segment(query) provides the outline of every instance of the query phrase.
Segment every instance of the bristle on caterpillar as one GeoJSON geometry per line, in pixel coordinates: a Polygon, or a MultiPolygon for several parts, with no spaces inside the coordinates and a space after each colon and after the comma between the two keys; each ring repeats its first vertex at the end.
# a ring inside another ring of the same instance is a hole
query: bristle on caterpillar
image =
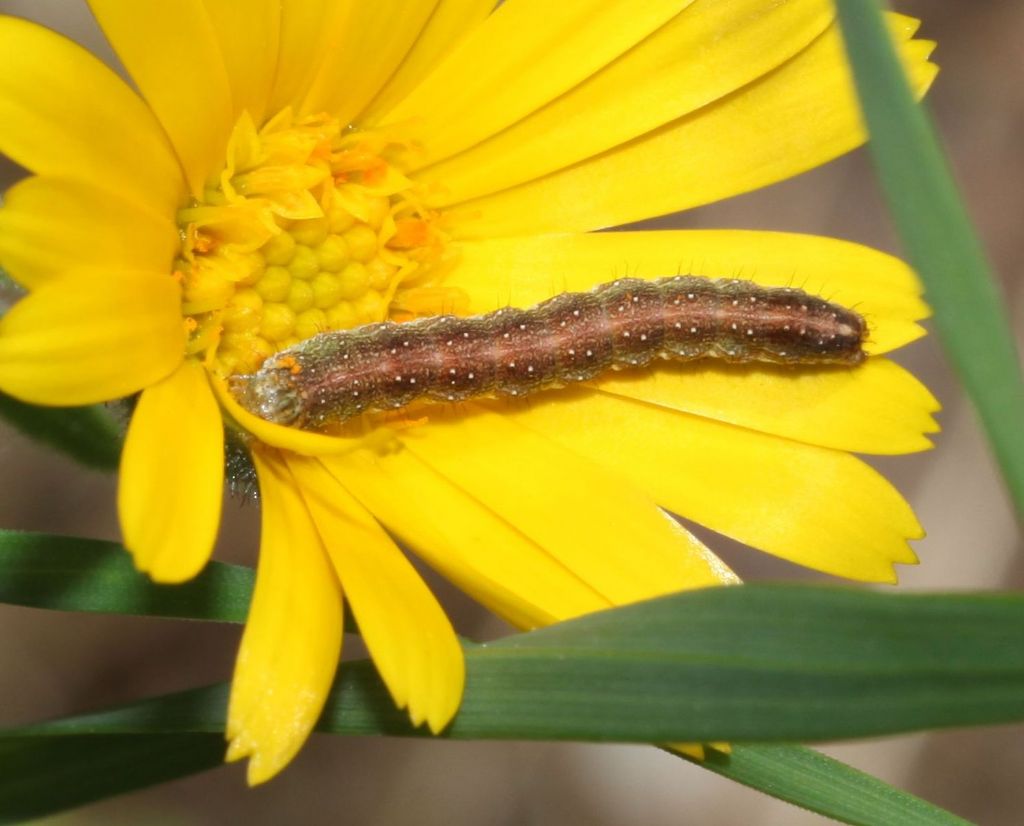
{"type": "Polygon", "coordinates": [[[650,280],[626,278],[599,285],[588,292],[560,294],[529,309],[505,308],[473,317],[437,316],[401,323],[387,322],[320,334],[269,357],[256,373],[231,378],[231,391],[247,410],[273,423],[318,431],[364,412],[399,409],[421,398],[452,402],[493,395],[518,397],[551,387],[594,379],[610,369],[646,366],[657,358],[682,362],[712,357],[734,363],[766,362],[789,365],[856,365],[864,361],[865,320],[856,312],[793,288],[765,288],[743,280],[714,280],[690,275],[650,280]]]}

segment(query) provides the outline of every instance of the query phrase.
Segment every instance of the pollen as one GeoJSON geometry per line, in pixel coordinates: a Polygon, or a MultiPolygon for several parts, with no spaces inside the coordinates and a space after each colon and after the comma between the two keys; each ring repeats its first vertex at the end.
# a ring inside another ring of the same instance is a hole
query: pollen
{"type": "Polygon", "coordinates": [[[258,129],[248,114],[241,115],[228,143],[223,169],[208,181],[202,197],[178,212],[181,247],[172,272],[183,284],[182,314],[189,337],[188,352],[199,357],[220,376],[254,372],[268,356],[316,334],[387,320],[404,320],[438,312],[438,305],[457,312],[465,300],[432,283],[432,274],[446,254],[446,238],[434,216],[419,206],[421,200],[397,159],[406,154],[394,137],[361,132],[324,114],[297,119],[288,108],[258,129]]]}

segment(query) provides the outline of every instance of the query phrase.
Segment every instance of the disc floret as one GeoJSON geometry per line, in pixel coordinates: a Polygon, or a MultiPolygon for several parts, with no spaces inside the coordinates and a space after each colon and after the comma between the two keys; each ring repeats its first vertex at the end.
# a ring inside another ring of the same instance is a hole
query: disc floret
{"type": "Polygon", "coordinates": [[[444,254],[445,242],[434,216],[417,205],[414,186],[396,160],[403,148],[390,138],[353,129],[324,114],[298,118],[287,108],[258,130],[248,113],[239,118],[228,143],[224,169],[207,184],[202,196],[177,213],[182,244],[174,268],[183,285],[183,307],[190,354],[201,357],[211,370],[222,377],[254,371],[270,355],[320,332],[343,329],[387,319],[397,290],[428,278],[444,254]]]}

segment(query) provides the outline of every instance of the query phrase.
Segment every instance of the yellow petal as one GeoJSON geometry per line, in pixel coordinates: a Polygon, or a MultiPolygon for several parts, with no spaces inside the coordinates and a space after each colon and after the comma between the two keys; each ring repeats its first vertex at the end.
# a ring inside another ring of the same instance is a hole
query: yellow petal
{"type": "Polygon", "coordinates": [[[905,539],[922,537],[922,530],[906,502],[878,473],[848,453],[808,445],[599,393],[563,390],[527,407],[503,405],[504,417],[525,426],[610,469],[672,511],[723,534],[802,565],[851,579],[895,582],[893,564],[917,561],[905,539]]]}
{"type": "Polygon", "coordinates": [[[430,69],[435,65],[465,36],[490,14],[495,5],[494,0],[438,0],[433,12],[416,41],[394,73],[375,97],[369,107],[357,118],[361,124],[373,125],[413,89],[430,69]]]}
{"type": "Polygon", "coordinates": [[[234,0],[204,0],[229,80],[234,107],[234,121],[244,111],[248,111],[256,124],[261,124],[267,113],[267,106],[276,70],[281,13],[279,0],[248,0],[242,4],[234,0]]]}
{"type": "Polygon", "coordinates": [[[340,24],[351,12],[354,0],[280,0],[280,37],[277,67],[268,111],[273,114],[287,106],[296,106],[304,95],[330,47],[330,40],[340,24]]]}
{"type": "Polygon", "coordinates": [[[250,756],[247,778],[250,784],[262,783],[280,771],[301,748],[320,715],[335,674],[342,644],[342,593],[314,525],[292,477],[276,452],[263,450],[252,454],[259,475],[262,515],[262,538],[256,585],[234,673],[228,716],[229,761],[250,756]]]}
{"type": "MultiPolygon", "coordinates": [[[[499,193],[463,203],[446,213],[455,231],[463,237],[489,237],[559,231],[579,231],[619,225],[712,202],[794,176],[834,158],[862,143],[865,135],[839,32],[834,25],[798,56],[757,81],[727,97],[627,144],[561,171],[499,193]]],[[[932,44],[909,47],[901,43],[916,92],[923,93],[938,70],[925,60],[932,44]]]]}
{"type": "Polygon", "coordinates": [[[126,269],[170,270],[178,242],[177,229],[168,215],[157,213],[108,190],[101,189],[90,183],[75,179],[32,176],[20,182],[7,191],[0,214],[0,261],[6,270],[22,284],[31,288],[66,270],[84,266],[126,269]]]}
{"type": "Polygon", "coordinates": [[[178,155],[193,194],[201,197],[206,178],[219,170],[223,163],[227,139],[233,126],[233,107],[228,77],[215,32],[201,0],[163,0],[142,4],[134,0],[89,0],[92,10],[113,48],[164,127],[178,155]]]}
{"type": "Polygon", "coordinates": [[[326,466],[391,533],[467,594],[516,627],[533,628],[609,607],[613,604],[514,527],[467,492],[433,470],[406,449],[379,454],[361,451],[325,461],[326,466]]]}
{"type": "Polygon", "coordinates": [[[865,348],[871,354],[883,353],[909,343],[925,333],[916,322],[930,314],[920,296],[922,288],[911,269],[899,259],[864,246],[826,237],[758,231],[702,230],[551,235],[461,242],[459,263],[445,279],[445,285],[463,291],[469,299],[468,313],[486,312],[505,305],[530,306],[558,292],[584,290],[622,276],[654,278],[686,273],[716,278],[744,278],[766,286],[796,286],[856,310],[867,319],[871,336],[865,348]]]}
{"type": "Polygon", "coordinates": [[[223,492],[224,462],[224,436],[220,412],[201,364],[188,359],[170,376],[143,391],[131,420],[122,456],[118,495],[118,509],[126,547],[131,551],[137,568],[159,582],[182,582],[195,576],[205,565],[213,549],[219,525],[223,492]]]}
{"type": "Polygon", "coordinates": [[[30,403],[62,406],[94,403],[119,398],[155,383],[173,371],[183,360],[184,334],[180,313],[180,286],[170,276],[140,271],[110,271],[81,269],[50,280],[20,301],[0,320],[0,389],[30,403]]]}
{"type": "Polygon", "coordinates": [[[397,706],[406,707],[415,726],[426,722],[434,733],[444,728],[457,710],[464,686],[465,669],[462,651],[449,620],[428,588],[396,545],[371,516],[317,460],[292,457],[287,461],[305,500],[347,596],[364,641],[397,706]]]}
{"type": "MultiPolygon", "coordinates": [[[[287,427],[269,422],[249,412],[236,401],[223,381],[215,378],[211,384],[223,409],[242,429],[251,434],[264,444],[307,456],[323,456],[347,453],[367,444],[365,437],[334,436],[287,427]]],[[[382,428],[372,439],[377,443],[392,440],[382,428]]]]}
{"type": "Polygon", "coordinates": [[[590,384],[606,393],[631,398],[811,444],[862,453],[899,454],[929,449],[932,442],[924,435],[939,430],[931,415],[940,406],[928,390],[909,372],[887,359],[874,357],[856,368],[805,370],[767,365],[748,367],[721,364],[710,366],[665,366],[653,370],[613,373],[607,378],[590,384]]]}
{"type": "Polygon", "coordinates": [[[627,0],[599,3],[588,0],[565,0],[556,4],[542,0],[520,0],[502,5],[456,47],[425,80],[387,115],[387,123],[407,123],[410,136],[423,145],[423,164],[443,159],[503,129],[576,85],[671,19],[693,0],[649,0],[641,4],[627,0]]]}
{"type": "MultiPolygon", "coordinates": [[[[384,524],[444,576],[516,627],[529,629],[610,607],[612,603],[589,587],[574,574],[487,507],[425,465],[407,450],[377,455],[364,451],[329,460],[328,466],[384,524]]],[[[722,582],[736,582],[734,575],[707,551],[707,556],[722,582]]],[[[687,752],[702,751],[700,746],[681,744],[687,752]]]]}
{"type": "Polygon", "coordinates": [[[352,4],[348,15],[337,21],[337,29],[330,35],[331,43],[304,100],[301,113],[329,112],[345,123],[351,122],[380,89],[401,62],[423,29],[436,4],[436,0],[378,0],[378,2],[352,4]]]}
{"type": "Polygon", "coordinates": [[[725,567],[706,548],[620,475],[608,472],[601,465],[515,424],[506,416],[480,409],[446,419],[439,414],[426,426],[409,430],[402,440],[409,450],[461,488],[472,491],[479,501],[506,519],[609,601],[617,605],[679,590],[717,584],[728,578],[725,567]]]}
{"type": "Polygon", "coordinates": [[[834,11],[829,0],[802,0],[766,6],[763,0],[697,0],[691,6],[625,54],[546,106],[483,142],[422,172],[416,180],[429,189],[431,206],[439,207],[481,196],[545,175],[617,146],[706,105],[766,74],[803,49],[830,24],[834,11]]]}
{"type": "Polygon", "coordinates": [[[11,17],[0,17],[0,123],[0,151],[34,173],[72,178],[121,193],[125,198],[170,214],[180,200],[184,186],[178,164],[161,128],[145,105],[115,73],[75,43],[30,22],[11,17]]]}

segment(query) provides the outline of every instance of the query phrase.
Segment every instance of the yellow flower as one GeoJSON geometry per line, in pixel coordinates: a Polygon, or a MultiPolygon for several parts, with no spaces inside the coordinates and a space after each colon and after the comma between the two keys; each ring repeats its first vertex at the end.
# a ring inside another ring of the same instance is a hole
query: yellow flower
{"type": "MultiPolygon", "coordinates": [[[[893,582],[893,565],[915,561],[906,540],[922,535],[910,508],[886,481],[851,453],[893,454],[925,449],[936,404],[918,381],[881,355],[918,337],[925,312],[914,277],[901,262],[878,252],[828,238],[739,231],[590,232],[713,201],[797,174],[854,147],[864,139],[829,0],[574,2],[464,0],[364,3],[321,0],[180,0],[152,3],[92,0],[91,7],[142,97],[82,48],[24,20],[0,18],[0,150],[34,174],[9,190],[0,218],[0,263],[31,292],[0,321],[0,388],[27,401],[52,405],[91,403],[141,393],[126,438],[119,501],[124,538],[139,567],[161,582],[187,580],[206,564],[218,528],[223,483],[224,423],[247,444],[260,480],[263,528],[256,592],[235,671],[228,726],[229,758],[250,757],[249,779],[258,783],[281,769],[302,745],[322,709],[341,651],[343,593],[394,701],[437,732],[456,712],[465,679],[459,645],[443,612],[391,537],[517,627],[531,627],[671,591],[736,581],[726,566],[656,505],[793,562],[845,577],[893,582]],[[861,311],[871,326],[868,363],[853,370],[804,371],[714,366],[660,368],[543,395],[524,405],[495,402],[427,407],[405,417],[365,416],[330,435],[285,429],[250,416],[224,390],[227,377],[251,371],[268,355],[317,331],[446,312],[480,313],[508,303],[527,307],[557,291],[587,289],[624,271],[653,278],[681,270],[712,277],[742,275],[765,285],[795,284],[861,311]]],[[[892,28],[919,91],[933,79],[929,42],[911,40],[916,22],[893,15],[892,28]]]]}

